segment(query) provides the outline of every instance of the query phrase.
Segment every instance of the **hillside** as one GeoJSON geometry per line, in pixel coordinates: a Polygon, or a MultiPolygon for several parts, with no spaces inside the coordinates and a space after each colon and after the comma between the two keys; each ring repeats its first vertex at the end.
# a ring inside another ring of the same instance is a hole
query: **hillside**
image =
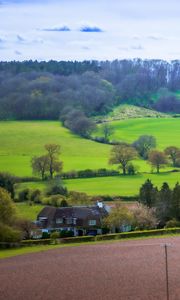
{"type": "MultiPolygon", "coordinates": [[[[167,62],[162,60],[148,60],[134,59],[132,60],[96,61],[70,62],[57,61],[41,62],[34,61],[14,62],[0,62],[0,120],[58,120],[59,118],[63,121],[64,116],[69,112],[75,109],[80,109],[86,116],[90,117],[99,115],[104,116],[119,104],[124,103],[157,110],[158,111],[177,114],[180,113],[180,103],[179,99],[180,83],[180,61],[167,62]]],[[[115,110],[115,113],[122,113],[115,110]]],[[[143,112],[149,114],[150,112],[143,112]]]]}
{"type": "Polygon", "coordinates": [[[13,121],[11,122],[0,122],[0,171],[10,172],[11,173],[20,176],[32,176],[31,163],[31,158],[36,155],[40,155],[44,153],[43,145],[50,143],[55,143],[61,145],[61,150],[62,154],[61,158],[64,164],[64,171],[76,169],[76,170],[90,168],[94,169],[108,166],[108,159],[110,150],[110,146],[91,141],[72,134],[69,130],[61,126],[60,122],[48,121],[43,121],[21,122],[13,121]]]}
{"type": "Polygon", "coordinates": [[[108,122],[118,120],[130,119],[139,118],[167,118],[170,116],[167,114],[158,112],[154,110],[148,109],[141,107],[135,106],[133,105],[124,104],[117,106],[110,112],[104,116],[98,116],[94,118],[97,122],[108,122]]]}
{"type": "MultiPolygon", "coordinates": [[[[43,146],[48,143],[56,143],[61,145],[61,150],[62,154],[61,158],[64,164],[64,171],[76,169],[76,170],[105,168],[111,168],[113,167],[108,165],[108,162],[111,146],[87,140],[73,134],[67,129],[61,126],[59,122],[49,121],[23,121],[21,122],[14,121],[10,122],[0,122],[0,138],[1,142],[0,149],[0,171],[6,171],[19,176],[32,176],[32,172],[30,163],[33,156],[44,153],[43,146]]],[[[180,142],[179,138],[180,134],[180,119],[176,118],[144,118],[140,119],[134,119],[111,122],[111,126],[115,129],[112,138],[118,140],[132,142],[141,135],[146,134],[150,134],[155,136],[157,140],[157,148],[162,149],[170,145],[180,146],[180,142]]],[[[139,160],[135,162],[139,166],[141,172],[150,172],[151,168],[145,161],[139,160]]],[[[99,132],[97,134],[101,135],[100,126],[99,124],[99,132]]]]}
{"type": "MultiPolygon", "coordinates": [[[[180,142],[179,138],[180,134],[180,118],[141,118],[137,119],[131,119],[108,122],[114,130],[114,133],[112,134],[111,139],[112,140],[122,141],[131,143],[137,139],[141,135],[152,135],[156,137],[157,143],[157,149],[163,149],[168,146],[172,145],[180,147],[180,142]]],[[[98,127],[98,132],[95,134],[100,136],[102,135],[101,130],[102,123],[98,127]]]]}

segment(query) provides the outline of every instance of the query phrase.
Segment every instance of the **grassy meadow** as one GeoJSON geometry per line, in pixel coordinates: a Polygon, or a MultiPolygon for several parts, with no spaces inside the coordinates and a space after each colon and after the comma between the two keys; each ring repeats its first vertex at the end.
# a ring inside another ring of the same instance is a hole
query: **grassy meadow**
{"type": "MultiPolygon", "coordinates": [[[[34,155],[41,155],[44,151],[43,146],[47,143],[56,143],[61,145],[61,158],[64,164],[64,171],[72,170],[106,168],[116,168],[117,166],[109,166],[108,162],[111,146],[84,139],[72,134],[68,129],[62,127],[59,122],[51,121],[23,121],[21,122],[13,121],[0,122],[0,171],[5,171],[20,176],[32,176],[32,172],[30,163],[31,159],[34,155]]],[[[172,187],[179,179],[179,173],[167,173],[173,167],[167,167],[161,171],[162,173],[158,175],[154,174],[145,174],[151,172],[151,166],[145,161],[139,159],[134,162],[139,167],[139,171],[143,173],[135,176],[125,176],[98,178],[80,179],[66,180],[65,184],[69,190],[75,190],[85,192],[90,195],[103,194],[130,196],[137,194],[140,186],[147,178],[151,178],[155,185],[159,186],[165,181],[169,182],[172,187]]],[[[171,145],[180,146],[180,118],[144,118],[115,121],[109,122],[114,129],[114,135],[110,138],[123,141],[132,142],[141,135],[145,134],[154,135],[157,140],[157,148],[162,150],[166,147],[171,145]]],[[[16,186],[17,190],[27,187],[34,189],[34,188],[45,189],[45,183],[41,182],[34,182],[30,183],[26,183],[16,186]]],[[[100,134],[100,124],[98,134],[100,134]]]]}
{"type": "Polygon", "coordinates": [[[55,143],[61,145],[61,150],[62,154],[61,159],[64,164],[64,171],[76,169],[75,170],[90,168],[94,169],[104,167],[108,167],[108,160],[110,148],[110,145],[105,145],[81,138],[75,135],[71,134],[69,130],[61,126],[59,122],[49,121],[25,121],[19,122],[15,121],[0,122],[0,171],[5,171],[20,176],[32,176],[31,163],[31,158],[36,155],[40,155],[44,153],[43,145],[50,143],[55,143]]]}
{"type": "Polygon", "coordinates": [[[41,205],[34,205],[34,204],[30,206],[28,203],[16,203],[16,209],[17,217],[22,218],[23,218],[34,221],[35,220],[36,220],[38,214],[42,209],[45,206],[41,205]]]}
{"type": "MultiPolygon", "coordinates": [[[[180,147],[180,138],[179,140],[180,133],[180,118],[140,118],[136,119],[133,119],[113,121],[109,123],[112,127],[114,129],[114,133],[112,134],[111,139],[118,140],[131,143],[137,139],[141,135],[154,135],[157,140],[157,148],[162,150],[168,146],[172,145],[180,147]]],[[[101,124],[98,131],[98,135],[101,135],[101,124]]]]}
{"type": "MultiPolygon", "coordinates": [[[[68,180],[64,180],[64,183],[68,190],[73,191],[85,192],[89,195],[100,195],[125,196],[133,196],[138,195],[139,188],[147,179],[151,179],[155,186],[160,187],[163,182],[168,182],[171,187],[175,185],[177,181],[180,181],[180,172],[169,173],[167,172],[163,172],[159,174],[149,174],[145,173],[132,176],[127,175],[125,176],[120,176],[88,178],[74,179],[68,180]]],[[[46,184],[43,182],[26,182],[28,183],[23,183],[16,185],[16,190],[17,192],[23,189],[28,187],[33,190],[38,188],[43,192],[46,188],[46,184]]]]}

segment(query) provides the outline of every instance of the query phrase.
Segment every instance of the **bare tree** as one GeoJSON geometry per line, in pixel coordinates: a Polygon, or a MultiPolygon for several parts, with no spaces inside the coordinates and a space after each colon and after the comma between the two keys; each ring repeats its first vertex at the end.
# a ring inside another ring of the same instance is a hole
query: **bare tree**
{"type": "Polygon", "coordinates": [[[109,162],[111,164],[119,164],[123,171],[123,175],[126,175],[127,169],[127,165],[128,167],[129,162],[136,158],[137,154],[136,150],[130,146],[122,145],[114,145],[111,151],[111,156],[109,162]]]}
{"type": "Polygon", "coordinates": [[[167,156],[172,160],[173,166],[173,167],[177,167],[176,166],[178,162],[179,160],[180,162],[180,149],[174,146],[170,146],[166,148],[165,151],[164,151],[167,156]]]}
{"type": "Polygon", "coordinates": [[[113,127],[108,124],[109,123],[104,123],[101,128],[102,130],[103,136],[105,141],[108,142],[110,137],[113,133],[114,131],[113,127]]]}
{"type": "Polygon", "coordinates": [[[36,157],[36,156],[32,158],[31,164],[33,171],[34,174],[37,174],[41,176],[41,177],[43,181],[45,177],[45,173],[48,171],[49,161],[49,157],[46,155],[42,155],[44,156],[36,157]]]}
{"type": "Polygon", "coordinates": [[[156,169],[158,174],[160,172],[160,168],[164,167],[164,166],[167,162],[166,157],[164,153],[164,152],[153,150],[149,153],[149,155],[148,159],[152,166],[157,168],[156,169]]]}
{"type": "Polygon", "coordinates": [[[62,162],[58,160],[58,156],[60,153],[60,145],[54,144],[47,144],[46,143],[45,148],[48,153],[47,155],[48,159],[48,167],[51,180],[52,179],[55,172],[60,172],[62,170],[62,166],[63,166],[62,162]]]}

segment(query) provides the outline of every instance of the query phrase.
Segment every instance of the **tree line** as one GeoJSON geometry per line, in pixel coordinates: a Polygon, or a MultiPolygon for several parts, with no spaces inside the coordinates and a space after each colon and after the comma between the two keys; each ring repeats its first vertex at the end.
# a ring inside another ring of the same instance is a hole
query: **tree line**
{"type": "Polygon", "coordinates": [[[180,106],[179,101],[173,92],[180,89],[180,61],[167,62],[162,60],[147,60],[135,59],[133,60],[97,61],[71,62],[58,62],[54,61],[44,62],[31,61],[19,62],[0,62],[0,119],[32,120],[37,119],[48,119],[52,120],[63,119],[66,111],[79,110],[84,113],[86,117],[107,113],[116,105],[120,103],[129,103],[150,108],[154,108],[160,111],[180,113],[180,106]],[[157,93],[157,97],[153,96],[157,93]]]}
{"type": "Polygon", "coordinates": [[[123,172],[123,176],[127,174],[127,170],[129,170],[129,166],[133,170],[132,175],[136,173],[136,167],[132,163],[138,156],[142,159],[147,160],[151,165],[153,169],[155,168],[157,173],[159,173],[160,169],[164,167],[170,163],[172,167],[180,167],[180,148],[173,146],[166,147],[164,151],[155,150],[156,146],[156,141],[155,137],[147,135],[143,135],[138,138],[132,145],[125,143],[120,143],[112,147],[109,163],[113,165],[113,164],[117,164],[123,172]]]}

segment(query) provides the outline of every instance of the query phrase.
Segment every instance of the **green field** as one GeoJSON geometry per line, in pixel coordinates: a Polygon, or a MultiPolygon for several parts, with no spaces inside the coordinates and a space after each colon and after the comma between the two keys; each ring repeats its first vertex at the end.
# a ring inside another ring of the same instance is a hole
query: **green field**
{"type": "MultiPolygon", "coordinates": [[[[180,172],[169,173],[163,172],[159,174],[140,174],[132,176],[123,176],[101,177],[81,179],[64,180],[64,183],[68,189],[68,190],[73,191],[85,192],[89,195],[104,195],[125,196],[131,196],[138,195],[139,189],[142,184],[148,179],[151,179],[155,186],[161,187],[163,182],[168,182],[171,187],[175,185],[177,181],[180,181],[180,172]]],[[[46,185],[44,182],[31,182],[29,183],[22,183],[17,185],[16,189],[18,191],[28,187],[33,190],[37,188],[44,192],[46,185]]]]}
{"type": "Polygon", "coordinates": [[[15,121],[7,122],[0,122],[0,171],[5,171],[20,176],[32,176],[32,172],[30,163],[31,159],[34,155],[41,155],[44,151],[43,146],[48,143],[55,143],[61,145],[61,150],[62,154],[61,158],[64,164],[64,171],[76,169],[76,170],[90,168],[94,169],[108,166],[108,158],[110,149],[110,145],[105,145],[81,138],[75,135],[71,134],[69,130],[61,126],[59,122],[47,121],[26,121],[19,122],[15,121]]]}
{"type": "MultiPolygon", "coordinates": [[[[44,144],[49,143],[56,143],[61,145],[62,150],[62,154],[61,158],[64,163],[64,171],[76,169],[77,170],[89,168],[94,169],[106,167],[109,168],[108,162],[111,146],[94,142],[89,140],[83,139],[70,133],[68,129],[62,127],[59,122],[47,121],[24,121],[20,122],[14,121],[0,122],[0,171],[7,171],[13,174],[21,176],[32,176],[32,172],[30,163],[33,156],[42,154],[44,144]]],[[[115,130],[112,139],[132,142],[141,135],[145,134],[149,134],[153,135],[157,138],[158,148],[162,149],[170,145],[180,146],[180,119],[176,118],[142,118],[140,119],[134,119],[119,121],[113,121],[111,123],[115,130]]],[[[138,161],[136,164],[140,165],[140,171],[149,172],[151,167],[144,161],[138,161]]]]}
{"type": "Polygon", "coordinates": [[[120,176],[97,178],[78,179],[68,180],[65,182],[68,189],[70,190],[74,190],[87,193],[89,195],[104,195],[125,196],[133,196],[138,195],[140,186],[145,182],[148,178],[151,179],[154,184],[159,187],[161,186],[163,182],[167,181],[172,188],[178,180],[180,182],[180,173],[163,173],[158,175],[156,174],[143,174],[132,176],[120,176]]]}
{"type": "MultiPolygon", "coordinates": [[[[157,149],[163,149],[168,146],[172,145],[180,147],[180,118],[140,118],[138,119],[133,119],[118,121],[114,121],[110,122],[111,126],[115,129],[111,139],[119,140],[131,143],[137,139],[141,135],[152,135],[156,137],[157,141],[157,149]]],[[[102,125],[99,125],[99,136],[100,134],[100,129],[102,125]]]]}
{"type": "MultiPolygon", "coordinates": [[[[21,176],[32,176],[30,163],[31,159],[34,155],[39,155],[44,152],[43,147],[45,143],[56,143],[61,145],[62,149],[62,153],[61,158],[64,164],[64,171],[76,169],[76,170],[89,168],[94,169],[106,167],[107,168],[113,168],[108,163],[111,146],[94,142],[89,140],[83,139],[70,133],[67,129],[62,127],[59,122],[47,121],[38,121],[26,122],[8,121],[6,122],[0,122],[0,171],[4,171],[21,176]]],[[[163,149],[167,146],[171,145],[180,146],[180,119],[176,118],[143,118],[139,119],[134,119],[110,122],[115,130],[112,139],[130,142],[132,142],[141,135],[146,134],[150,134],[155,136],[157,140],[157,144],[158,149],[163,149]]],[[[69,190],[75,190],[85,192],[90,195],[101,194],[121,195],[122,196],[137,194],[140,186],[147,178],[152,178],[153,182],[159,186],[163,181],[167,181],[172,185],[179,180],[179,173],[164,173],[159,175],[153,174],[141,174],[136,176],[95,178],[86,179],[68,180],[65,183],[69,190]]],[[[140,167],[139,172],[151,172],[151,166],[146,162],[138,159],[134,163],[140,167]]],[[[37,182],[35,183],[26,183],[19,188],[26,187],[45,189],[45,183],[37,182]]],[[[172,167],[166,167],[163,172],[170,170],[172,167]]]]}
{"type": "Polygon", "coordinates": [[[25,203],[16,203],[16,207],[17,215],[19,218],[23,218],[34,221],[35,220],[36,220],[38,214],[42,209],[45,206],[41,205],[32,205],[30,206],[29,204],[25,203]]]}

